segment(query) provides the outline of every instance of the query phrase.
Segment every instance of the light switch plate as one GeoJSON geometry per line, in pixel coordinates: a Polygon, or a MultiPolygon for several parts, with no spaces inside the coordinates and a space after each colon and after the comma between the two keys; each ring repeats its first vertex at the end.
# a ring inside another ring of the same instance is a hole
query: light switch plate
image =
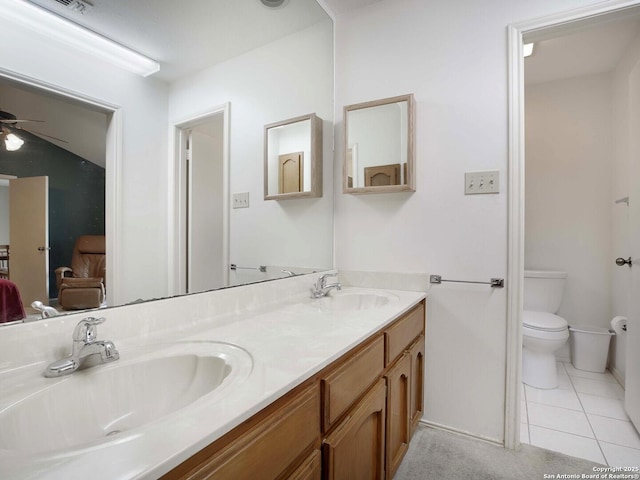
{"type": "Polygon", "coordinates": [[[234,193],[233,196],[233,207],[234,209],[239,208],[248,208],[249,206],[249,192],[242,192],[240,193],[234,193]]]}
{"type": "Polygon", "coordinates": [[[499,193],[499,171],[484,171],[482,172],[465,172],[465,195],[478,194],[490,194],[499,193]]]}

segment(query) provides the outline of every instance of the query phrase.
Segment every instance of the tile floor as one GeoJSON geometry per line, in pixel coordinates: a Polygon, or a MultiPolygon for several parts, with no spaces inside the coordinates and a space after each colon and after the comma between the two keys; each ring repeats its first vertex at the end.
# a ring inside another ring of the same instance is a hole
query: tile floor
{"type": "Polygon", "coordinates": [[[577,370],[569,363],[558,362],[559,388],[551,390],[538,389],[523,384],[521,412],[521,442],[611,466],[627,466],[640,467],[640,436],[624,411],[624,390],[609,372],[601,374],[577,370]]]}

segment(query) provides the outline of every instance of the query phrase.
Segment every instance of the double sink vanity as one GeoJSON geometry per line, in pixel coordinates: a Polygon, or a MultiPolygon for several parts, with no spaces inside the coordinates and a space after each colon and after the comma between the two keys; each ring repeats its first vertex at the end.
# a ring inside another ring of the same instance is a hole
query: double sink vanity
{"type": "Polygon", "coordinates": [[[308,287],[319,284],[319,273],[270,282],[109,309],[106,318],[79,323],[86,315],[73,315],[5,328],[0,346],[0,478],[24,479],[69,478],[131,478],[308,479],[393,478],[422,412],[425,315],[425,293],[404,290],[346,287],[312,299],[308,287]],[[47,365],[74,360],[85,345],[109,344],[110,355],[93,352],[68,373],[46,378],[47,365]]]}

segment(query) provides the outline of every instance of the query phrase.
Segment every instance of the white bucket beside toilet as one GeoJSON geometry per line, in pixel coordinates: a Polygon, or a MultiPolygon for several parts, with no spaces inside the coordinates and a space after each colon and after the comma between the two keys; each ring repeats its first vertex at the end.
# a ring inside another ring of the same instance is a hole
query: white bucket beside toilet
{"type": "Polygon", "coordinates": [[[611,337],[614,333],[610,330],[606,328],[587,326],[570,326],[570,339],[571,361],[574,367],[580,370],[598,373],[604,373],[606,369],[611,337]]]}
{"type": "Polygon", "coordinates": [[[562,300],[567,273],[554,271],[538,271],[526,270],[524,274],[524,309],[522,318],[523,326],[523,341],[522,376],[524,384],[543,389],[552,389],[558,386],[555,352],[564,345],[569,337],[568,325],[565,319],[555,314],[558,310],[562,300]]]}
{"type": "Polygon", "coordinates": [[[610,323],[610,329],[616,333],[612,338],[610,348],[610,360],[609,369],[616,379],[622,384],[624,384],[626,369],[626,351],[627,321],[627,317],[623,316],[615,316],[610,323]]]}

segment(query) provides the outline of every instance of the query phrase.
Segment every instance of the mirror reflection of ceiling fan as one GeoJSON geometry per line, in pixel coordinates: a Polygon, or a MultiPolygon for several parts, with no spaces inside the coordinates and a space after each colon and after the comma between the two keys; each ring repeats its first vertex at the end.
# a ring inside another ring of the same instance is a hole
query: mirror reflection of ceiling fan
{"type": "Polygon", "coordinates": [[[18,119],[15,115],[5,111],[0,110],[0,148],[4,148],[8,151],[15,151],[20,149],[26,141],[20,135],[21,131],[31,133],[38,136],[47,137],[60,142],[67,143],[67,141],[39,132],[23,128],[20,124],[29,123],[44,123],[44,120],[24,119],[18,119]]]}

